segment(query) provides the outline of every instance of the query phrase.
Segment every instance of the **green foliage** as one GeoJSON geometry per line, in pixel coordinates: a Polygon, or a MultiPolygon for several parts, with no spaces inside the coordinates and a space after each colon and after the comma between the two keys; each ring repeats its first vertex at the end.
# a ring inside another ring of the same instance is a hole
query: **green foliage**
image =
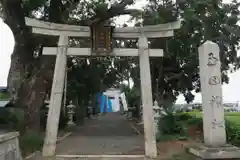
{"type": "Polygon", "coordinates": [[[202,127],[202,119],[200,118],[196,118],[190,115],[186,114],[175,114],[169,113],[169,114],[160,118],[158,123],[159,127],[160,134],[158,135],[156,135],[156,140],[159,141],[179,140],[185,140],[189,138],[189,136],[187,133],[189,125],[190,126],[197,126],[197,128],[201,129],[202,127]]]}
{"type": "Polygon", "coordinates": [[[181,121],[186,121],[192,118],[192,115],[183,113],[178,113],[174,116],[179,117],[177,119],[181,121]]]}
{"type": "MultiPolygon", "coordinates": [[[[24,113],[22,109],[14,108],[0,108],[0,128],[3,129],[18,131],[23,131],[24,127],[24,113]]],[[[41,117],[40,121],[41,125],[41,129],[44,131],[46,127],[47,115],[48,110],[46,107],[45,109],[41,109],[41,117]]],[[[65,116],[64,117],[63,112],[61,112],[59,124],[59,129],[63,129],[66,127],[68,119],[69,118],[65,116]]]]}
{"type": "Polygon", "coordinates": [[[11,115],[10,117],[12,124],[12,128],[16,130],[21,132],[24,128],[24,111],[21,109],[14,109],[11,111],[11,115]]]}
{"type": "MultiPolygon", "coordinates": [[[[201,116],[195,112],[191,112],[193,113],[183,113],[174,115],[172,114],[164,117],[160,119],[159,123],[159,127],[162,133],[162,135],[157,135],[157,140],[161,141],[172,140],[187,138],[186,135],[186,129],[192,126],[198,127],[195,129],[202,130],[203,130],[203,121],[201,116]]],[[[240,146],[240,117],[238,116],[240,113],[226,113],[226,125],[227,141],[232,144],[238,146],[240,146]]]]}
{"type": "MultiPolygon", "coordinates": [[[[238,113],[226,112],[225,115],[226,116],[225,121],[227,137],[227,141],[232,144],[238,146],[240,146],[240,113],[238,113]]],[[[201,113],[193,112],[192,113],[188,112],[189,113],[184,113],[181,115],[189,115],[190,117],[191,118],[187,120],[187,125],[190,126],[198,126],[199,129],[202,129],[203,127],[203,122],[201,117],[201,113]]]]}
{"type": "Polygon", "coordinates": [[[202,117],[202,113],[200,112],[186,112],[181,114],[189,115],[195,117],[202,117]]]}
{"type": "Polygon", "coordinates": [[[240,4],[233,0],[232,3],[225,4],[221,1],[203,0],[199,1],[191,0],[187,0],[179,1],[175,4],[172,0],[160,1],[152,0],[145,9],[144,20],[144,25],[158,24],[176,20],[177,18],[182,20],[182,25],[180,29],[176,31],[173,38],[152,40],[150,46],[153,48],[164,48],[165,55],[161,62],[157,59],[151,59],[151,65],[152,85],[155,93],[158,93],[156,98],[162,101],[170,99],[174,101],[177,96],[182,93],[184,95],[187,102],[190,102],[195,98],[191,91],[199,92],[200,90],[198,50],[199,45],[200,45],[207,40],[215,41],[220,47],[220,53],[222,65],[222,81],[228,83],[227,71],[230,70],[229,66],[233,65],[236,70],[239,66],[239,59],[237,56],[238,44],[240,39],[239,32],[240,28],[237,24],[240,11],[238,9],[240,4]]]}
{"type": "Polygon", "coordinates": [[[240,146],[240,125],[228,120],[226,122],[226,128],[227,138],[228,142],[229,142],[234,145],[240,146]]]}
{"type": "Polygon", "coordinates": [[[102,92],[111,87],[118,87],[121,82],[125,79],[125,73],[130,64],[124,64],[127,62],[122,59],[114,58],[107,57],[99,59],[80,59],[76,57],[73,57],[68,60],[68,65],[70,69],[68,73],[68,99],[77,100],[79,106],[86,106],[88,101],[93,99],[97,93],[102,92]]]}
{"type": "Polygon", "coordinates": [[[12,130],[21,131],[22,131],[24,123],[24,118],[23,111],[19,109],[0,108],[0,125],[2,129],[12,130]]]}
{"type": "Polygon", "coordinates": [[[7,100],[11,97],[10,96],[9,94],[4,92],[0,92],[0,100],[7,100]]]}
{"type": "Polygon", "coordinates": [[[140,107],[139,108],[141,99],[140,90],[136,87],[134,87],[130,89],[128,88],[127,88],[124,90],[122,91],[125,93],[128,105],[131,107],[134,107],[133,114],[134,117],[139,117],[140,107]]]}
{"type": "Polygon", "coordinates": [[[27,15],[33,11],[35,11],[39,9],[41,8],[39,7],[43,7],[47,1],[48,0],[24,0],[23,2],[23,6],[25,11],[25,15],[26,13],[27,15]]]}
{"type": "Polygon", "coordinates": [[[198,128],[196,129],[203,130],[203,122],[202,118],[196,117],[190,117],[192,118],[188,119],[187,124],[190,126],[194,126],[198,128]]]}
{"type": "Polygon", "coordinates": [[[7,109],[3,108],[0,108],[0,122],[1,126],[7,127],[5,126],[8,125],[10,114],[10,113],[7,109]]]}
{"type": "Polygon", "coordinates": [[[20,135],[19,140],[20,148],[23,155],[24,156],[26,156],[38,150],[41,150],[44,142],[44,138],[43,137],[45,136],[36,133],[30,132],[25,133],[24,135],[20,135]]]}
{"type": "Polygon", "coordinates": [[[240,117],[240,113],[238,112],[225,112],[225,116],[230,117],[240,117]]]}
{"type": "Polygon", "coordinates": [[[180,134],[184,132],[183,126],[179,118],[179,116],[175,116],[174,114],[169,114],[165,116],[164,116],[159,119],[159,129],[161,133],[161,134],[166,135],[173,135],[180,134]]]}

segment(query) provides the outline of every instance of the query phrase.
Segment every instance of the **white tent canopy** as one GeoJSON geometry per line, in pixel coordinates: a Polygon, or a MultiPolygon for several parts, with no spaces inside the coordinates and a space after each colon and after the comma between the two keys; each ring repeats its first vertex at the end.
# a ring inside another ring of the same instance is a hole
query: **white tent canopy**
{"type": "Polygon", "coordinates": [[[126,99],[125,93],[120,93],[122,92],[118,89],[111,88],[107,90],[103,93],[105,96],[113,98],[112,103],[113,107],[113,111],[116,112],[121,110],[120,107],[120,99],[121,101],[122,102],[124,111],[127,111],[128,109],[128,107],[126,99]]]}

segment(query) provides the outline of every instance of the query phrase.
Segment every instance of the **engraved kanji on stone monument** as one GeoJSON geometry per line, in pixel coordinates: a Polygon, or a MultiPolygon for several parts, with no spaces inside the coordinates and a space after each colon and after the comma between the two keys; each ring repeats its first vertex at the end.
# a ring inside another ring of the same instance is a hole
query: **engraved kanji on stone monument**
{"type": "Polygon", "coordinates": [[[219,60],[218,57],[217,59],[213,53],[209,53],[208,56],[208,66],[212,66],[216,65],[219,60]]]}
{"type": "Polygon", "coordinates": [[[215,118],[212,122],[212,129],[216,129],[217,127],[222,128],[226,127],[225,126],[224,122],[225,123],[224,121],[217,121],[215,118]]]}
{"type": "Polygon", "coordinates": [[[214,107],[216,106],[217,108],[222,107],[222,97],[220,96],[212,96],[212,100],[211,98],[210,102],[213,108],[214,107]]]}
{"type": "Polygon", "coordinates": [[[224,108],[222,104],[222,94],[221,71],[221,65],[219,61],[219,47],[217,44],[210,41],[207,41],[199,47],[199,51],[200,73],[201,88],[202,96],[203,116],[204,136],[204,143],[208,146],[222,146],[226,144],[226,134],[225,127],[224,112],[224,108]]]}
{"type": "Polygon", "coordinates": [[[221,81],[220,77],[216,76],[211,76],[209,79],[209,83],[208,81],[209,85],[217,85],[221,83],[221,81]]]}

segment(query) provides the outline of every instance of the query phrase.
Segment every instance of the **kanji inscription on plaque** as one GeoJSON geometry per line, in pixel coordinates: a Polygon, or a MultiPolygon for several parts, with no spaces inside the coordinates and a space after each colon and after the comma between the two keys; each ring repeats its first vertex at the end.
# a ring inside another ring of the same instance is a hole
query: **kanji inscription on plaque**
{"type": "Polygon", "coordinates": [[[91,30],[92,36],[92,54],[97,55],[106,55],[106,53],[108,54],[112,52],[112,37],[113,27],[109,26],[92,26],[91,30]]]}

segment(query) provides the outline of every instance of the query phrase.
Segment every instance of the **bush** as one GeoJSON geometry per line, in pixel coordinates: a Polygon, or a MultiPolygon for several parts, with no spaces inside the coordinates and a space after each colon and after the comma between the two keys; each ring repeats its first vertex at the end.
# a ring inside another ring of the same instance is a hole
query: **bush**
{"type": "Polygon", "coordinates": [[[184,132],[183,126],[181,122],[179,121],[179,117],[174,115],[175,114],[168,114],[168,115],[161,117],[158,124],[159,124],[158,127],[159,125],[159,130],[161,133],[162,134],[167,134],[171,135],[180,134],[184,132]]]}
{"type": "Polygon", "coordinates": [[[14,130],[21,131],[23,129],[24,119],[24,114],[22,110],[21,109],[9,108],[1,108],[0,111],[0,124],[2,129],[10,130],[14,130]]]}
{"type": "Polygon", "coordinates": [[[185,121],[193,118],[194,117],[190,115],[185,113],[179,113],[175,115],[176,119],[180,121],[185,121]]]}
{"type": "Polygon", "coordinates": [[[235,123],[228,120],[226,120],[226,127],[227,141],[232,144],[238,146],[240,146],[240,125],[238,125],[235,123]]]}
{"type": "Polygon", "coordinates": [[[16,108],[12,109],[11,113],[10,120],[11,121],[13,125],[12,126],[15,130],[20,131],[22,131],[24,128],[24,111],[21,109],[14,109],[16,108]]]}
{"type": "MultiPolygon", "coordinates": [[[[192,127],[196,127],[195,129],[203,131],[203,121],[200,112],[191,112],[187,113],[184,113],[170,114],[159,119],[159,129],[161,133],[161,135],[157,135],[157,140],[179,139],[179,137],[182,138],[185,134],[185,128],[188,129],[192,127]]],[[[240,147],[240,125],[239,121],[240,119],[239,117],[240,113],[226,113],[226,123],[226,129],[227,139],[228,143],[232,144],[236,146],[240,147]]]]}
{"type": "Polygon", "coordinates": [[[8,112],[10,111],[5,108],[0,108],[0,122],[1,128],[4,128],[8,126],[10,114],[12,113],[8,112]]]}
{"type": "Polygon", "coordinates": [[[194,117],[193,117],[187,121],[188,125],[191,126],[196,126],[198,129],[203,130],[203,122],[202,118],[194,117]]]}
{"type": "Polygon", "coordinates": [[[34,152],[38,150],[42,150],[41,149],[43,145],[44,141],[43,135],[41,135],[36,133],[30,132],[29,132],[25,133],[26,134],[20,136],[19,138],[19,142],[22,154],[24,155],[22,156],[25,156],[34,152]]]}
{"type": "MultiPolygon", "coordinates": [[[[189,128],[193,126],[194,127],[195,126],[197,130],[199,130],[203,131],[203,121],[200,112],[190,112],[186,113],[177,113],[176,115],[172,114],[170,114],[164,117],[160,118],[159,124],[159,128],[163,135],[162,137],[157,137],[157,139],[172,139],[173,136],[179,135],[183,135],[184,133],[184,127],[189,128]]],[[[240,147],[240,117],[239,119],[240,113],[231,113],[227,112],[226,114],[225,112],[226,120],[225,118],[227,139],[228,143],[235,145],[239,147],[240,147]]]]}

